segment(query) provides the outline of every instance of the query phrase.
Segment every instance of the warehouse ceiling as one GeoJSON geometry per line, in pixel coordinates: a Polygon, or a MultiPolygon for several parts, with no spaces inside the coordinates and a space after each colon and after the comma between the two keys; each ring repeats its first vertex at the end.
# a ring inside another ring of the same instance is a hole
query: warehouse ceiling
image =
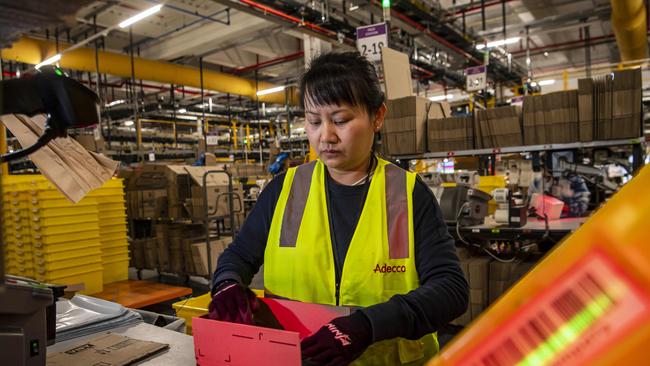
{"type": "MultiPolygon", "coordinates": [[[[393,47],[410,54],[413,67],[414,88],[429,95],[447,89],[459,89],[464,85],[463,68],[483,63],[483,55],[475,47],[480,43],[516,37],[521,39],[490,54],[490,78],[501,85],[514,86],[527,77],[540,78],[569,68],[576,69],[585,68],[586,58],[590,57],[592,63],[616,63],[620,59],[610,24],[611,9],[609,0],[484,0],[485,7],[482,12],[481,1],[468,0],[414,1],[393,1],[390,42],[393,47]],[[527,62],[527,31],[530,37],[528,45],[530,62],[527,62]]],[[[126,54],[132,45],[135,54],[144,58],[198,67],[201,59],[205,69],[219,71],[250,79],[257,79],[280,84],[295,84],[304,67],[304,36],[309,34],[332,44],[333,49],[354,49],[354,30],[357,26],[379,22],[382,18],[380,2],[365,0],[254,0],[169,0],[159,12],[134,25],[130,34],[128,28],[113,30],[99,41],[98,48],[126,54]]],[[[79,5],[73,22],[32,31],[29,36],[74,44],[158,3],[152,0],[102,0],[79,5]]],[[[144,103],[165,101],[171,87],[145,80],[140,84],[144,103]]],[[[177,104],[200,111],[203,107],[196,88],[183,88],[172,97],[177,104]]],[[[112,87],[104,94],[106,102],[127,98],[127,83],[120,78],[107,76],[105,80],[112,87]]],[[[215,104],[230,102],[222,92],[208,91],[215,104]]],[[[239,104],[244,109],[252,105],[238,98],[239,104]]],[[[94,73],[87,77],[93,82],[94,73]]],[[[153,105],[155,111],[162,107],[153,105]]]]}

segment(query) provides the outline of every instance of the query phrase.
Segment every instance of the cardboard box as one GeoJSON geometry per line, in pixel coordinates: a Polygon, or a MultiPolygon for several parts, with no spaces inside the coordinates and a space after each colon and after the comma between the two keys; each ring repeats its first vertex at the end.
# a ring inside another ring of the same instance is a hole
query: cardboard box
{"type": "Polygon", "coordinates": [[[579,120],[579,140],[582,142],[586,142],[594,140],[594,83],[592,79],[588,78],[589,79],[578,79],[578,106],[579,114],[578,116],[579,120]]]}
{"type": "Polygon", "coordinates": [[[97,139],[95,135],[87,134],[79,135],[73,137],[76,141],[88,151],[98,152],[103,152],[105,149],[105,142],[101,135],[97,139]]]}
{"type": "Polygon", "coordinates": [[[144,360],[149,356],[169,348],[168,344],[159,343],[148,341],[134,339],[129,337],[111,333],[97,336],[89,340],[80,341],[65,347],[61,352],[52,353],[47,355],[47,365],[52,366],[71,366],[94,365],[119,366],[130,365],[138,361],[144,360]]]}
{"type": "Polygon", "coordinates": [[[145,265],[141,268],[154,269],[158,269],[158,257],[159,257],[158,253],[157,238],[148,238],[146,239],[135,239],[142,241],[144,248],[144,255],[145,265]]]}
{"type": "Polygon", "coordinates": [[[232,243],[232,237],[224,238],[210,241],[211,259],[212,268],[208,273],[208,260],[206,244],[204,239],[200,242],[195,242],[191,244],[191,250],[195,272],[198,275],[206,276],[214,272],[219,255],[232,243]]]}
{"type": "Polygon", "coordinates": [[[454,117],[438,119],[430,119],[428,130],[428,148],[429,152],[441,152],[459,150],[466,150],[473,149],[474,142],[473,123],[473,116],[464,116],[462,117],[454,117]]]}
{"type": "Polygon", "coordinates": [[[414,96],[411,96],[402,98],[386,101],[388,110],[382,129],[382,142],[388,155],[397,155],[422,153],[427,151],[427,125],[429,119],[436,119],[449,117],[451,115],[449,104],[445,102],[439,103],[432,102],[426,98],[414,96]]]}
{"type": "Polygon", "coordinates": [[[481,148],[505,147],[512,146],[519,146],[523,144],[523,140],[520,119],[520,111],[519,107],[513,106],[509,106],[477,111],[476,116],[479,127],[481,143],[481,148]]]}

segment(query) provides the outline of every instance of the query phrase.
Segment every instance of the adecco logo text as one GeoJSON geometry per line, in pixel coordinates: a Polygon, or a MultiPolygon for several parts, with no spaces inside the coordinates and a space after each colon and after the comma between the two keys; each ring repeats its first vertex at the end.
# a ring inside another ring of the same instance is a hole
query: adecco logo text
{"type": "Polygon", "coordinates": [[[390,273],[394,272],[398,273],[402,273],[406,272],[406,267],[405,265],[397,266],[392,266],[385,264],[381,267],[378,263],[373,271],[375,273],[390,273]]]}

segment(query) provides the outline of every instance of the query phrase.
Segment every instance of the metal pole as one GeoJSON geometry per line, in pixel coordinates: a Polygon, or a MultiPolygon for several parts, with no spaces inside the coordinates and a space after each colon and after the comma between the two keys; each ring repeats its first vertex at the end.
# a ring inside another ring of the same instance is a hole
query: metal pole
{"type": "MultiPolygon", "coordinates": [[[[258,68],[255,70],[255,74],[256,106],[256,113],[258,125],[258,131],[259,137],[258,141],[259,147],[259,162],[261,166],[263,163],[263,152],[262,143],[263,135],[262,126],[260,118],[260,107],[259,98],[257,94],[259,83],[258,72],[258,68]]],[[[259,65],[259,55],[257,55],[257,62],[259,65]]],[[[251,137],[248,137],[250,141],[251,137]]]]}
{"type": "Polygon", "coordinates": [[[591,77],[591,58],[590,37],[590,28],[588,24],[584,29],[585,41],[585,59],[586,75],[588,78],[591,77]]]}
{"type": "Polygon", "coordinates": [[[486,30],[485,7],[485,0],[481,0],[481,14],[482,30],[484,31],[486,30]]]}
{"type": "Polygon", "coordinates": [[[200,57],[199,60],[200,83],[201,93],[201,98],[202,120],[204,125],[204,131],[199,131],[199,133],[202,133],[204,140],[204,147],[206,153],[208,151],[207,142],[207,134],[208,128],[207,124],[208,122],[205,117],[205,109],[204,90],[203,67],[203,57],[200,57]]]}
{"type": "MultiPolygon", "coordinates": [[[[287,135],[289,147],[289,154],[290,158],[293,158],[293,146],[291,138],[291,123],[290,125],[291,118],[291,114],[289,104],[289,88],[285,88],[285,106],[287,118],[287,135]]],[[[280,141],[280,148],[281,146],[281,139],[280,141]]]]}
{"type": "Polygon", "coordinates": [[[137,99],[134,88],[135,88],[135,69],[134,60],[133,45],[133,41],[132,26],[129,29],[129,50],[131,66],[131,96],[133,107],[134,119],[136,123],[136,131],[137,143],[138,157],[140,161],[144,161],[142,146],[142,138],[141,123],[138,116],[137,99]]]}

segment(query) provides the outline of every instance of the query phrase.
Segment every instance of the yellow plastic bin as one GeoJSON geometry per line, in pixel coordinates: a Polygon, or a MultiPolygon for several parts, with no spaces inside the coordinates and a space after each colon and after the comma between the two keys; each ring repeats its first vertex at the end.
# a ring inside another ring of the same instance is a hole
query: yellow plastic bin
{"type": "MultiPolygon", "coordinates": [[[[498,188],[505,188],[507,185],[506,176],[499,175],[497,176],[480,176],[478,185],[476,188],[486,193],[491,195],[492,191],[498,188]]],[[[497,210],[497,205],[493,197],[488,203],[488,214],[492,214],[497,210]]]]}
{"type": "Polygon", "coordinates": [[[85,289],[79,293],[86,294],[91,294],[98,293],[103,291],[103,270],[101,266],[96,266],[94,269],[86,271],[81,271],[58,277],[36,273],[35,273],[34,278],[39,281],[46,282],[52,284],[67,285],[71,285],[83,283],[85,288],[85,289]]]}
{"type": "Polygon", "coordinates": [[[52,234],[34,233],[33,240],[35,245],[39,244],[44,245],[50,245],[62,243],[69,243],[81,241],[100,243],[99,232],[91,228],[89,229],[75,232],[52,234]]]}
{"type": "MultiPolygon", "coordinates": [[[[192,318],[202,316],[208,313],[208,309],[211,299],[211,295],[209,292],[198,297],[190,298],[175,303],[171,305],[175,311],[177,316],[185,319],[186,325],[186,333],[190,335],[192,334],[192,318]]],[[[258,297],[264,297],[264,293],[263,290],[251,289],[258,297]]]]}
{"type": "Polygon", "coordinates": [[[119,281],[128,280],[129,259],[126,255],[126,259],[110,260],[103,260],[103,279],[104,283],[110,283],[119,281]]]}

